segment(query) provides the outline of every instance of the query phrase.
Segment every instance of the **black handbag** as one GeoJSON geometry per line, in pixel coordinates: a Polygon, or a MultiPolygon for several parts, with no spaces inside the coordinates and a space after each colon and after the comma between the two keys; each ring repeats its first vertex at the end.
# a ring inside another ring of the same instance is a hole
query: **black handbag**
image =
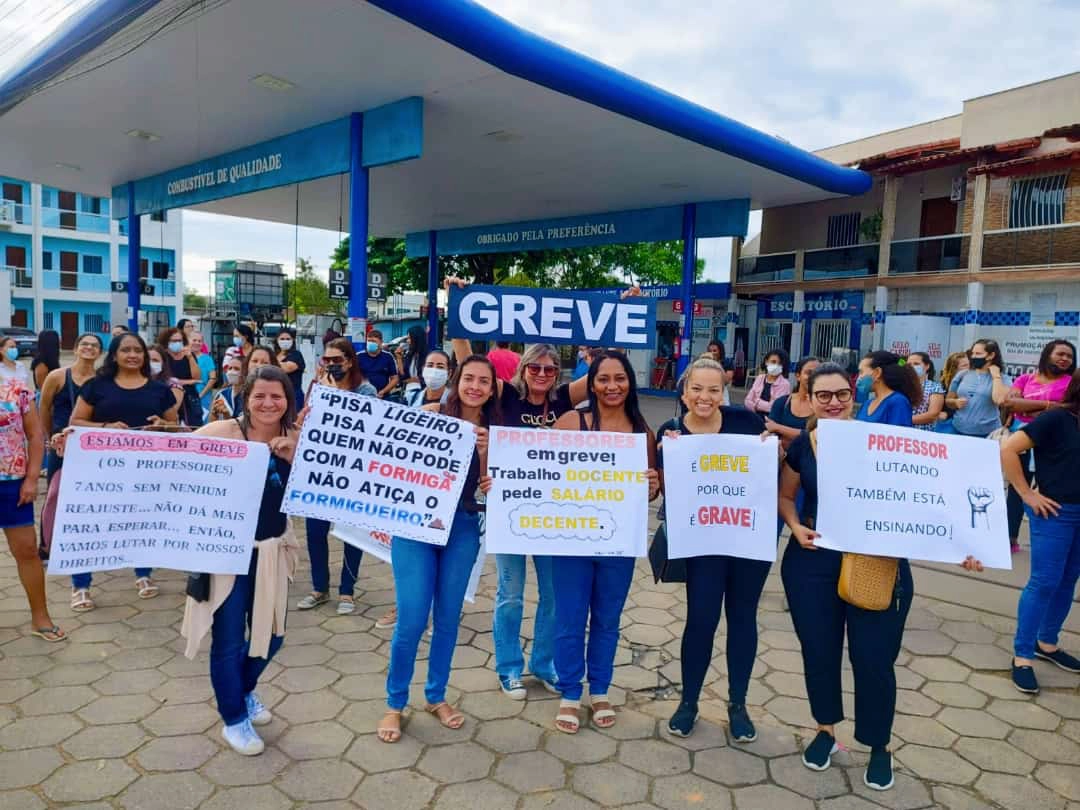
{"type": "Polygon", "coordinates": [[[210,596],[211,575],[208,573],[191,573],[188,577],[186,589],[186,595],[198,602],[204,602],[209,600],[210,596]]]}
{"type": "Polygon", "coordinates": [[[672,560],[668,558],[668,546],[665,522],[661,522],[658,527],[648,551],[648,556],[655,582],[676,583],[685,583],[687,579],[686,563],[684,559],[678,559],[672,560]]]}

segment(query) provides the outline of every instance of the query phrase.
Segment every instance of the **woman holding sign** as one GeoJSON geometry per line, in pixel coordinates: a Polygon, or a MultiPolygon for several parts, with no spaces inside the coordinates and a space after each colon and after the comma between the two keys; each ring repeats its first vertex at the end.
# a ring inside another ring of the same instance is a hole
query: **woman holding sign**
{"type": "MultiPolygon", "coordinates": [[[[698,713],[698,700],[712,656],[714,639],[725,597],[727,601],[727,660],[729,684],[728,712],[732,737],[737,742],[750,742],[756,739],[756,730],[746,710],[746,694],[757,651],[757,607],[771,564],[767,562],[723,555],[704,555],[686,558],[687,617],[681,645],[682,699],[667,727],[672,736],[686,737],[692,733],[698,713]]],[[[742,408],[722,407],[725,372],[719,363],[711,359],[698,359],[688,367],[681,385],[687,412],[682,418],[669,420],[658,429],[656,457],[662,491],[664,486],[662,444],[689,434],[717,434],[760,435],[765,428],[760,417],[742,408]]]]}
{"type": "Polygon", "coordinates": [[[887,351],[875,351],[868,355],[867,376],[871,381],[872,398],[865,402],[860,409],[857,418],[861,421],[887,424],[902,427],[913,427],[913,410],[921,404],[923,394],[921,381],[913,370],[901,362],[901,358],[887,351]]]}
{"type": "MultiPolygon", "coordinates": [[[[593,725],[600,729],[609,729],[615,724],[616,716],[607,694],[613,674],[613,663],[618,641],[621,614],[632,580],[636,560],[630,557],[556,556],[551,558],[556,607],[555,668],[561,700],[555,723],[558,730],[574,735],[579,729],[583,677],[588,677],[593,725]],[[588,645],[586,653],[586,626],[588,630],[588,645]]],[[[586,379],[589,393],[588,410],[565,413],[555,424],[555,429],[574,431],[599,431],[643,434],[647,437],[649,500],[655,499],[660,488],[655,461],[655,438],[639,409],[634,370],[623,352],[597,352],[586,379]]]]}
{"type": "MultiPolygon", "coordinates": [[[[86,382],[80,390],[70,423],[74,427],[137,429],[153,426],[176,424],[179,404],[168,384],[155,379],[150,362],[150,353],[143,339],[135,333],[126,332],[112,340],[104,361],[94,378],[86,382]]],[[[92,580],[90,572],[72,575],[72,605],[89,603],[89,590],[92,580]]],[[[151,568],[135,569],[136,585],[140,599],[149,599],[158,596],[159,590],[151,578],[151,568]]]]}
{"type": "Polygon", "coordinates": [[[458,634],[462,606],[470,576],[480,548],[480,513],[483,507],[476,499],[481,473],[486,464],[488,427],[499,422],[495,367],[485,358],[476,354],[465,359],[458,367],[450,383],[451,390],[445,405],[434,403],[423,408],[472,423],[477,433],[476,447],[463,487],[446,546],[395,536],[390,548],[396,589],[397,619],[392,640],[386,687],[388,709],[377,729],[378,740],[393,744],[401,739],[401,715],[407,703],[419,644],[431,615],[433,624],[425,687],[426,709],[446,728],[456,730],[463,726],[466,718],[446,701],[445,694],[458,634]]]}
{"type": "Polygon", "coordinates": [[[240,755],[258,755],[265,745],[253,726],[271,723],[272,717],[255,692],[258,679],[283,642],[288,587],[297,563],[299,550],[287,517],[280,509],[297,441],[294,389],[286,373],[277,367],[262,367],[245,383],[243,416],[213,423],[196,430],[196,435],[265,443],[271,451],[255,529],[255,543],[247,575],[211,575],[207,597],[200,602],[188,591],[182,632],[187,640],[186,656],[193,659],[206,632],[211,632],[210,676],[219,712],[224,724],[221,736],[240,755]]]}
{"type": "MultiPolygon", "coordinates": [[[[837,593],[843,553],[815,546],[819,481],[815,421],[851,418],[853,394],[847,374],[840,366],[827,362],[812,374],[808,385],[815,413],[808,432],[799,436],[790,447],[782,468],[779,509],[792,534],[783,558],[781,572],[795,630],[801,645],[806,685],[812,714],[818,725],[818,733],[801,757],[806,768],[819,771],[827,769],[838,747],[833,726],[844,718],[841,681],[841,664],[846,631],[855,684],[855,739],[872,749],[863,782],[873,790],[887,790],[893,786],[892,756],[888,748],[896,703],[895,661],[899,653],[906,619],[913,595],[913,584],[908,561],[901,558],[890,607],[879,611],[860,608],[842,600],[837,593]],[[795,502],[800,488],[805,499],[800,511],[795,502]]],[[[969,557],[963,567],[981,571],[981,564],[969,557]]],[[[870,369],[876,383],[881,377],[879,364],[870,369]]]]}

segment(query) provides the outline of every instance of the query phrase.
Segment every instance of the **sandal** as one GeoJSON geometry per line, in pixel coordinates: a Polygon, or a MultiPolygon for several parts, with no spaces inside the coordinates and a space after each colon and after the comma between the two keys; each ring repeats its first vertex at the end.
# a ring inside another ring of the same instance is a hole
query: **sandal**
{"type": "Polygon", "coordinates": [[[449,705],[445,700],[436,704],[432,704],[425,707],[425,711],[431,714],[437,718],[441,725],[448,729],[455,730],[462,728],[465,722],[465,716],[460,712],[449,705]]]}
{"type": "Polygon", "coordinates": [[[386,629],[395,628],[397,621],[397,611],[395,606],[389,610],[375,622],[375,629],[386,629]]]}
{"type": "Polygon", "coordinates": [[[328,602],[330,597],[328,593],[324,593],[312,592],[301,599],[297,604],[297,610],[309,610],[315,608],[328,602]]]}
{"type": "Polygon", "coordinates": [[[31,631],[33,635],[43,639],[48,642],[53,643],[68,640],[66,635],[58,626],[54,625],[50,627],[35,628],[31,631]]]}
{"type": "Polygon", "coordinates": [[[142,577],[136,579],[135,583],[138,590],[138,595],[140,599],[148,599],[156,597],[159,593],[159,588],[150,577],[142,577]]]}
{"type": "Polygon", "coordinates": [[[72,589],[70,606],[72,611],[77,612],[86,612],[94,609],[96,605],[89,595],[88,589],[72,589]]]}
{"type": "Polygon", "coordinates": [[[598,696],[595,698],[591,698],[590,705],[592,712],[592,723],[597,729],[604,730],[609,729],[615,725],[616,719],[616,714],[610,703],[607,701],[606,696],[598,696]]]}
{"type": "Polygon", "coordinates": [[[382,742],[390,744],[396,743],[400,740],[402,735],[401,724],[402,711],[388,709],[385,714],[382,721],[376,730],[377,738],[382,742]],[[390,721],[396,725],[389,725],[390,721]]]}
{"type": "Polygon", "coordinates": [[[356,606],[352,597],[346,596],[339,596],[339,600],[336,611],[337,615],[341,616],[353,614],[356,610],[356,606]]]}
{"type": "Polygon", "coordinates": [[[558,730],[567,734],[576,734],[580,727],[580,700],[572,700],[564,699],[560,701],[558,712],[555,721],[555,725],[558,730]]]}

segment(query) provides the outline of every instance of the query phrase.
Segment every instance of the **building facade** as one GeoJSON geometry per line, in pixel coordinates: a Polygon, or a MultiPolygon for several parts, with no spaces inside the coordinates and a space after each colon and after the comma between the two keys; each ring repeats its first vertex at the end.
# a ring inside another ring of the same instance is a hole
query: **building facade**
{"type": "Polygon", "coordinates": [[[729,310],[738,326],[728,334],[729,352],[742,347],[754,365],[776,345],[789,350],[793,358],[809,355],[850,361],[868,350],[928,351],[937,361],[983,337],[998,340],[1010,372],[1031,367],[1049,338],[1080,339],[1080,72],[964,102],[961,114],[822,150],[819,154],[838,163],[857,166],[875,176],[872,190],[861,196],[763,210],[760,236],[740,250],[732,268],[733,297],[729,310]]]}
{"type": "MultiPolygon", "coordinates": [[[[24,326],[35,330],[54,329],[60,334],[62,347],[69,350],[80,333],[93,332],[107,338],[113,322],[125,322],[126,294],[113,283],[127,281],[128,251],[125,220],[112,220],[109,199],[80,194],[9,177],[0,177],[0,261],[10,289],[10,309],[0,307],[0,325],[24,326]]],[[[141,275],[144,292],[139,331],[155,336],[158,329],[175,323],[182,311],[183,289],[181,264],[182,236],[180,211],[142,217],[141,275]]]]}

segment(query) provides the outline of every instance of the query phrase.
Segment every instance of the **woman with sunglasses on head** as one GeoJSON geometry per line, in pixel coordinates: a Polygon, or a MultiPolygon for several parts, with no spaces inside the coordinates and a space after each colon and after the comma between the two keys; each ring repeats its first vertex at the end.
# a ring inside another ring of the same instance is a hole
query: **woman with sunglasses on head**
{"type": "MultiPolygon", "coordinates": [[[[553,556],[551,562],[556,607],[555,662],[558,690],[562,697],[555,721],[556,729],[573,735],[579,730],[583,678],[588,678],[592,724],[600,730],[612,728],[616,721],[616,714],[607,696],[613,674],[613,664],[618,642],[621,613],[633,578],[635,558],[629,557],[553,556]]],[[[555,424],[555,429],[573,431],[599,431],[644,434],[648,453],[648,496],[650,501],[659,495],[660,487],[655,458],[655,438],[640,411],[634,370],[623,352],[601,351],[596,354],[587,377],[589,405],[587,410],[564,413],[555,424]]]]}
{"type": "Polygon", "coordinates": [[[980,339],[974,343],[968,353],[969,369],[960,373],[952,380],[946,396],[946,405],[955,412],[949,422],[939,426],[939,430],[945,430],[962,435],[985,438],[1002,426],[1000,409],[1007,401],[1012,383],[1011,378],[1005,373],[1000,348],[995,340],[980,339]]]}
{"type": "Polygon", "coordinates": [[[923,430],[934,430],[944,409],[945,390],[941,384],[934,379],[935,369],[933,362],[928,353],[924,352],[912,352],[907,359],[907,366],[914,371],[922,387],[922,397],[919,404],[913,410],[912,420],[913,426],[923,430]]]}
{"type": "Polygon", "coordinates": [[[262,752],[265,744],[253,727],[273,722],[271,712],[262,704],[255,691],[260,676],[283,642],[289,585],[300,553],[287,516],[280,509],[297,441],[292,383],[280,368],[266,366],[258,368],[245,382],[243,415],[201,427],[195,435],[263,443],[269,446],[270,456],[255,525],[255,544],[246,575],[211,575],[208,599],[202,602],[187,598],[181,634],[187,639],[185,655],[193,659],[206,632],[211,633],[210,676],[219,713],[223,719],[222,737],[235,751],[248,757],[262,752]]]}
{"type": "MultiPolygon", "coordinates": [[[[757,649],[757,607],[771,564],[761,561],[716,554],[686,558],[687,615],[681,646],[682,694],[680,704],[666,726],[673,736],[686,737],[693,732],[698,713],[698,700],[712,656],[715,635],[726,599],[727,633],[726,652],[729,687],[728,713],[732,738],[739,743],[751,742],[758,736],[744,704],[757,649]]],[[[665,443],[676,441],[680,435],[714,434],[761,435],[765,427],[761,418],[745,409],[722,406],[726,375],[722,364],[710,358],[697,360],[688,367],[679,384],[687,411],[681,418],[669,420],[657,431],[656,462],[660,477],[660,488],[664,492],[663,447],[665,443]]]]}
{"type": "MultiPolygon", "coordinates": [[[[853,394],[847,372],[837,364],[827,363],[818,367],[808,380],[814,412],[807,431],[793,441],[782,465],[778,510],[792,532],[782,560],[781,575],[794,627],[801,646],[808,699],[819,732],[801,756],[805,767],[821,772],[831,766],[831,755],[838,750],[833,727],[844,718],[841,672],[845,630],[854,677],[855,739],[872,750],[863,781],[872,790],[887,790],[893,786],[892,755],[888,749],[896,702],[895,662],[900,650],[904,626],[914,591],[909,562],[901,558],[891,606],[883,611],[863,610],[840,599],[838,591],[842,552],[815,546],[818,498],[817,423],[826,419],[850,420],[853,394]],[[800,489],[804,499],[801,510],[795,502],[800,489]]],[[[962,566],[970,570],[981,570],[981,563],[969,557],[962,566]]]]}
{"type": "MultiPolygon", "coordinates": [[[[364,378],[354,347],[348,338],[339,338],[329,342],[325,347],[314,384],[322,385],[371,397],[378,396],[375,387],[364,378]]],[[[305,518],[307,543],[312,575],[312,592],[296,603],[299,610],[311,610],[329,601],[329,551],[328,538],[331,522],[312,518],[305,518]]],[[[338,615],[349,615],[355,612],[354,590],[363,556],[362,549],[344,542],[344,553],[339,583],[338,615]]]]}
{"type": "Polygon", "coordinates": [[[862,405],[856,418],[861,421],[911,428],[913,412],[922,401],[923,391],[921,382],[912,369],[902,364],[901,358],[887,351],[876,351],[868,354],[867,376],[870,380],[872,397],[862,405]]]}
{"type": "Polygon", "coordinates": [[[397,619],[392,639],[386,684],[388,708],[376,731],[381,742],[394,743],[400,741],[402,713],[407,704],[420,640],[431,616],[432,630],[424,692],[427,704],[425,708],[446,729],[457,730],[463,726],[466,718],[446,701],[446,690],[457,640],[463,600],[480,547],[480,513],[484,507],[476,500],[482,472],[486,466],[489,427],[499,423],[495,368],[484,356],[472,355],[461,361],[451,380],[447,402],[426,404],[423,409],[471,422],[477,434],[476,445],[462,488],[447,543],[443,546],[395,536],[390,547],[395,584],[397,619]]]}

